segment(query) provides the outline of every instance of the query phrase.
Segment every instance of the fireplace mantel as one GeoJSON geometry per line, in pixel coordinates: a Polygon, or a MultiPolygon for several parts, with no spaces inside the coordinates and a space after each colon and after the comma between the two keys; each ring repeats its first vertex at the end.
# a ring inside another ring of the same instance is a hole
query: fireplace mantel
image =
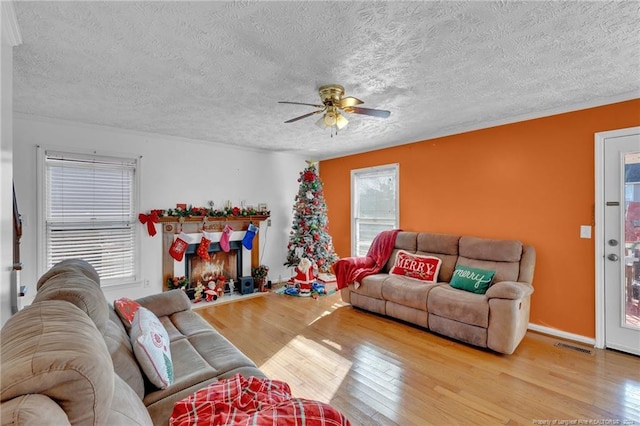
{"type": "MultiPolygon", "coordinates": [[[[174,240],[174,235],[184,232],[188,234],[193,233],[198,233],[203,229],[208,232],[221,232],[225,225],[229,224],[233,227],[234,231],[246,231],[250,223],[257,224],[269,219],[270,215],[252,215],[250,216],[231,216],[217,217],[213,216],[193,217],[160,217],[158,222],[162,225],[163,245],[163,260],[162,264],[163,290],[167,291],[167,279],[173,277],[174,273],[174,260],[168,252],[174,240]]],[[[257,233],[254,238],[251,253],[251,268],[255,267],[259,265],[260,254],[259,233],[257,233]]]]}

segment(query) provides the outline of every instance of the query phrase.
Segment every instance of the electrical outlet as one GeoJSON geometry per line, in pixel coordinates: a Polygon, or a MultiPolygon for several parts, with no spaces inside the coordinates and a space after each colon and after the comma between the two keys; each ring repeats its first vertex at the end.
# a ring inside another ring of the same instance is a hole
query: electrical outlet
{"type": "Polygon", "coordinates": [[[587,225],[581,225],[580,228],[580,238],[589,239],[591,239],[592,234],[592,230],[591,226],[587,225]]]}
{"type": "Polygon", "coordinates": [[[271,225],[271,219],[269,219],[271,218],[267,219],[267,226],[270,227],[271,225]]]}
{"type": "Polygon", "coordinates": [[[148,288],[150,287],[150,283],[148,279],[145,279],[143,282],[143,286],[144,288],[148,288]]]}

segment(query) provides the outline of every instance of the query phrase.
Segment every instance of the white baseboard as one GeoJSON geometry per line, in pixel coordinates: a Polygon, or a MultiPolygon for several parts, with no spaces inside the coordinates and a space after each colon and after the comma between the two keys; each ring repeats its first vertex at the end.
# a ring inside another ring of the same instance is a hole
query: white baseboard
{"type": "Polygon", "coordinates": [[[528,329],[534,331],[545,334],[578,342],[590,345],[595,347],[595,339],[555,329],[543,326],[529,323],[528,329]]]}

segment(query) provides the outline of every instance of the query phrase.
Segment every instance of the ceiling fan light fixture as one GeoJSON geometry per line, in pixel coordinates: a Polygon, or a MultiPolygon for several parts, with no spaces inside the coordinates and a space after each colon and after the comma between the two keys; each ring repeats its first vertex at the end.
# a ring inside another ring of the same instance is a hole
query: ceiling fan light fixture
{"type": "Polygon", "coordinates": [[[343,115],[338,113],[338,115],[336,121],[336,126],[338,130],[342,130],[348,123],[349,122],[343,115]]]}
{"type": "Polygon", "coordinates": [[[339,115],[340,114],[334,111],[330,111],[324,114],[324,122],[326,126],[335,126],[339,115]]]}

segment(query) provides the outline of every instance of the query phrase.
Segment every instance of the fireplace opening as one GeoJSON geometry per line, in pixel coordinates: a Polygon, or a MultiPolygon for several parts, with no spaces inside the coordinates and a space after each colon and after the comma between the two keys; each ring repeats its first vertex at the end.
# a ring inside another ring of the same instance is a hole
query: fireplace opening
{"type": "Polygon", "coordinates": [[[224,293],[230,293],[231,289],[229,283],[231,279],[235,284],[242,274],[242,267],[243,263],[242,254],[242,245],[241,241],[229,241],[230,249],[227,253],[221,249],[219,242],[212,242],[209,246],[208,251],[210,258],[208,261],[203,259],[197,254],[198,244],[190,244],[185,253],[185,276],[189,281],[190,289],[195,289],[200,281],[206,288],[209,282],[219,281],[221,277],[224,277],[224,293]]]}

